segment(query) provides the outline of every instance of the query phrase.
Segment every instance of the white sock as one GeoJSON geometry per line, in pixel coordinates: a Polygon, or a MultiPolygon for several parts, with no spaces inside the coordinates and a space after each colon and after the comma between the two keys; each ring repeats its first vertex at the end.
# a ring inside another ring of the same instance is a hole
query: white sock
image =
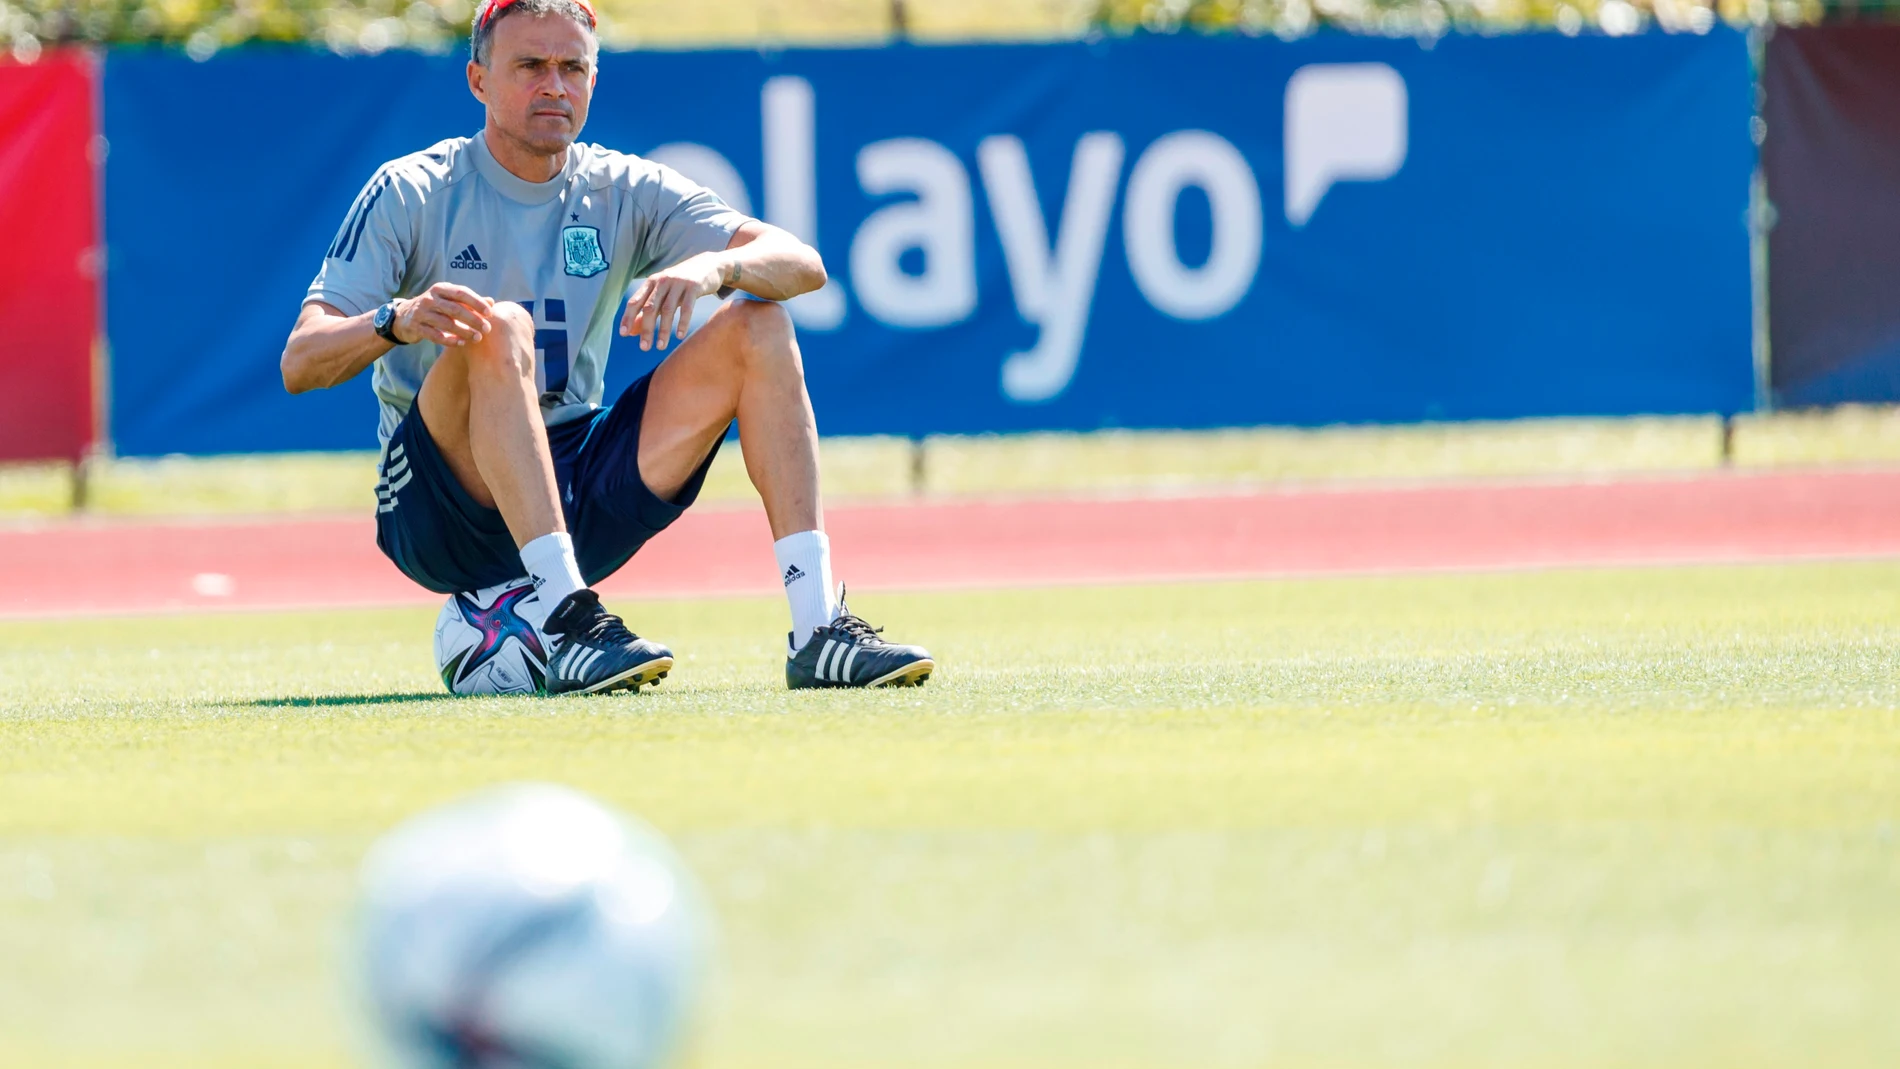
{"type": "Polygon", "coordinates": [[[534,539],[520,549],[520,557],[537,590],[537,597],[521,606],[522,613],[538,628],[544,628],[548,616],[569,595],[585,585],[579,572],[571,536],[563,532],[555,532],[534,539]]]}
{"type": "Polygon", "coordinates": [[[813,530],[793,534],[774,542],[774,552],[791,610],[793,624],[791,640],[793,650],[802,648],[817,628],[827,625],[836,617],[838,610],[831,566],[829,541],[825,532],[813,530]]]}

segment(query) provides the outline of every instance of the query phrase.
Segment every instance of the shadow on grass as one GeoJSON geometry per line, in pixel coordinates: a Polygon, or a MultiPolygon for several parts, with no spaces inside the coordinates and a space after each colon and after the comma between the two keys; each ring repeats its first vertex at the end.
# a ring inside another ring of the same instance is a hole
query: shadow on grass
{"type": "Polygon", "coordinates": [[[223,703],[233,707],[268,708],[297,708],[393,704],[452,700],[458,696],[442,691],[431,692],[353,695],[328,695],[255,699],[248,701],[223,703]]]}

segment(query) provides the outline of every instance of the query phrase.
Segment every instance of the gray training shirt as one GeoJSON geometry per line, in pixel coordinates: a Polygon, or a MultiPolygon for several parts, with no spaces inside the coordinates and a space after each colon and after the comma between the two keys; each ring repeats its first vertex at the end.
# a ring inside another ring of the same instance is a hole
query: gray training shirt
{"type": "MultiPolygon", "coordinates": [[[[723,250],[746,217],[730,209],[716,195],[662,165],[586,143],[570,146],[562,173],[547,183],[526,182],[500,167],[480,136],[449,139],[386,164],[374,174],[354,203],[307,293],[306,301],[321,301],[356,316],[395,298],[416,296],[438,282],[454,282],[490,298],[520,302],[532,312],[536,326],[537,376],[545,422],[550,426],[584,415],[602,404],[604,367],[623,303],[634,280],[700,253],[723,250]]],[[[381,405],[379,437],[385,445],[413,401],[442,346],[426,341],[395,348],[375,361],[372,383],[381,405]]]]}

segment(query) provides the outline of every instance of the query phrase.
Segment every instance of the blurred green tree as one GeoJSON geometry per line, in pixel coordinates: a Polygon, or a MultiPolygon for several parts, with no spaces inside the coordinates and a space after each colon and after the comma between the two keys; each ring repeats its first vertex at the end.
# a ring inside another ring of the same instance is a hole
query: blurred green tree
{"type": "Polygon", "coordinates": [[[1571,34],[1587,32],[1623,36],[1655,27],[1670,32],[1705,32],[1721,21],[1734,25],[1818,22],[1831,6],[1820,0],[1100,0],[1094,22],[1100,29],[1115,32],[1235,32],[1295,37],[1326,27],[1370,34],[1429,37],[1452,31],[1486,34],[1552,29],[1571,34]]]}
{"type": "MultiPolygon", "coordinates": [[[[907,32],[922,37],[1066,37],[1088,33],[1185,32],[1267,34],[1296,38],[1326,26],[1361,33],[1429,38],[1448,32],[1499,33],[1551,28],[1567,33],[1703,32],[1722,21],[1733,25],[1812,22],[1835,16],[1878,17],[1900,9],[1900,0],[1468,0],[719,0],[599,0],[603,39],[612,47],[654,42],[681,45],[876,40],[907,32]]],[[[204,58],[224,47],[249,42],[307,42],[342,52],[376,52],[397,48],[443,52],[463,45],[474,0],[0,0],[0,48],[24,61],[49,44],[167,44],[204,58]]]]}
{"type": "Polygon", "coordinates": [[[472,9],[469,0],[141,0],[0,0],[0,42],[24,60],[44,45],[77,42],[113,44],[156,43],[179,46],[196,55],[208,55],[222,47],[252,41],[317,43],[337,50],[374,52],[392,48],[443,50],[457,45],[465,38],[472,9]]]}

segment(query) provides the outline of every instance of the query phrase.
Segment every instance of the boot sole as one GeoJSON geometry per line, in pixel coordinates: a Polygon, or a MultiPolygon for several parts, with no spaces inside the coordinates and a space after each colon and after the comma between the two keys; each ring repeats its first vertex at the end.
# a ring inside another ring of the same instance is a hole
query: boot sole
{"type": "Polygon", "coordinates": [[[641,686],[651,683],[656,686],[668,674],[674,663],[674,659],[670,657],[659,657],[588,687],[564,693],[593,694],[604,694],[622,690],[637,692],[641,686]]]}
{"type": "Polygon", "coordinates": [[[909,664],[865,684],[866,688],[922,686],[929,678],[935,667],[934,660],[924,659],[909,664]]]}

